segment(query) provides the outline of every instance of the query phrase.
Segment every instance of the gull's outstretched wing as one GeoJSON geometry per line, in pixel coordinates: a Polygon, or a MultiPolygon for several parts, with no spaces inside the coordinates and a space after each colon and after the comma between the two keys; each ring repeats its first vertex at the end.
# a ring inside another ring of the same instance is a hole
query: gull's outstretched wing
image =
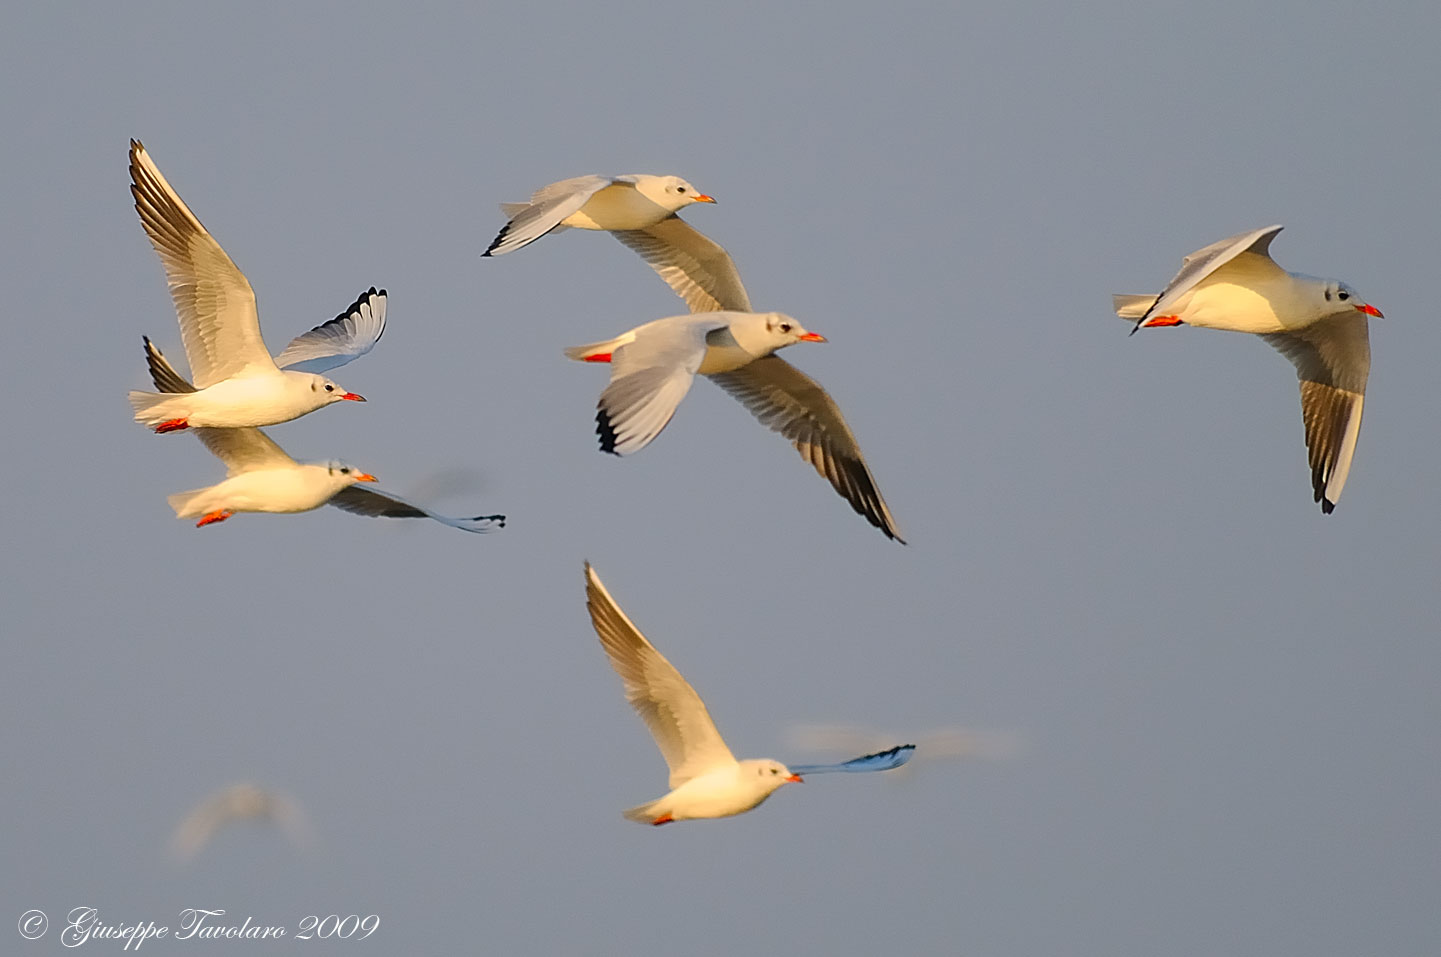
{"type": "Polygon", "coordinates": [[[590,565],[586,562],[587,604],[596,632],[614,670],[623,681],[627,700],[644,720],[670,768],[669,788],[673,789],[709,770],[736,762],[716,728],[702,700],[670,662],[656,650],[613,600],[590,565]]]}
{"type": "Polygon", "coordinates": [[[885,771],[899,767],[908,761],[916,750],[916,746],[907,744],[853,759],[842,763],[818,765],[801,765],[787,764],[788,769],[794,773],[802,775],[835,772],[856,772],[885,771]]]}
{"type": "Polygon", "coordinates": [[[359,297],[345,312],[293,339],[275,359],[276,366],[298,372],[320,373],[346,364],[371,350],[381,337],[385,329],[387,292],[373,287],[359,297]]]}
{"type": "Polygon", "coordinates": [[[772,355],[754,361],[737,370],[708,376],[743,404],[762,423],[791,441],[803,459],[812,465],[854,509],[888,537],[904,544],[895,522],[863,458],[857,442],[834,401],[820,385],[781,358],[772,355]]]}
{"type": "Polygon", "coordinates": [[[331,498],[327,503],[348,512],[371,517],[414,518],[423,517],[432,519],[448,526],[471,532],[482,533],[505,527],[506,519],[504,515],[488,515],[469,517],[448,517],[412,504],[391,494],[368,488],[353,485],[343,489],[331,498]]]}

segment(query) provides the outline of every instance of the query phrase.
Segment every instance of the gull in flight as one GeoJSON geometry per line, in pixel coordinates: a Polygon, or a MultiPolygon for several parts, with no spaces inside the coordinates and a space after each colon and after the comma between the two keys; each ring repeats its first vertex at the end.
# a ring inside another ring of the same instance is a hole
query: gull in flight
{"type": "Polygon", "coordinates": [[[620,176],[587,175],[553,183],[536,191],[528,202],[502,204],[501,208],[508,221],[482,256],[497,256],[520,248],[553,231],[576,228],[613,232],[626,241],[622,234],[632,232],[644,233],[670,223],[689,229],[676,215],[678,210],[695,203],[715,203],[713,198],[700,192],[680,177],[636,174],[620,176]]]}
{"type": "Polygon", "coordinates": [[[789,767],[771,759],[736,760],[721,737],[700,697],[668,660],[657,651],[614,601],[590,565],[586,562],[587,604],[595,629],[612,666],[624,684],[626,698],[647,725],[669,767],[669,794],[622,812],[628,820],[659,825],[679,820],[726,817],[752,810],[787,782],[801,782],[803,774],[889,770],[907,762],[916,747],[903,745],[838,764],[789,767]]]}
{"type": "Polygon", "coordinates": [[[221,827],[236,821],[265,819],[275,823],[295,845],[305,847],[313,843],[312,834],[303,811],[293,799],[281,792],[264,789],[253,783],[246,782],[227,786],[204,798],[177,827],[170,842],[171,857],[181,863],[190,861],[207,845],[221,827]]]}
{"type": "MultiPolygon", "coordinates": [[[[488,515],[457,519],[432,512],[387,493],[356,486],[359,482],[377,482],[374,476],[339,462],[299,464],[257,427],[235,428],[196,428],[193,434],[228,467],[227,479],[217,485],[174,494],[167,499],[179,518],[198,518],[197,528],[226,520],[237,512],[297,513],[329,504],[356,514],[377,517],[425,517],[468,532],[485,532],[505,525],[505,515],[488,515]]],[[[155,386],[164,394],[184,394],[194,387],[181,377],[149,339],[145,340],[147,361],[155,386]]]]}
{"type": "Polygon", "coordinates": [[[1119,317],[1137,322],[1134,328],[1191,325],[1257,334],[1292,362],[1297,369],[1314,497],[1325,513],[1332,513],[1347,480],[1359,431],[1370,363],[1369,318],[1383,318],[1380,310],[1361,299],[1347,283],[1285,271],[1271,258],[1268,247],[1283,227],[1277,224],[1224,239],[1186,256],[1181,269],[1159,295],[1115,295],[1112,303],[1119,317]]]}
{"type": "Polygon", "coordinates": [[[799,452],[858,512],[890,538],[904,543],[892,516],[837,405],[820,385],[772,353],[795,342],[826,342],[825,338],[802,327],[795,319],[780,313],[717,311],[664,318],[647,323],[610,340],[567,349],[566,356],[579,361],[610,363],[611,377],[598,402],[597,427],[601,451],[623,456],[644,448],[665,428],[697,374],[705,375],[744,404],[760,422],[790,439],[799,452]]]}
{"type": "Polygon", "coordinates": [[[161,433],[193,428],[234,428],[282,423],[341,400],[365,401],[317,372],[340,365],[370,350],[384,328],[384,293],[378,293],[380,314],[375,315],[376,302],[362,297],[353,309],[362,313],[349,325],[326,323],[295,339],[277,360],[268,353],[260,333],[255,298],[250,283],[161,174],[141,143],[132,139],[130,150],[131,189],[142,224],[164,267],[196,389],[181,396],[134,391],[129,396],[136,420],[161,433]]]}

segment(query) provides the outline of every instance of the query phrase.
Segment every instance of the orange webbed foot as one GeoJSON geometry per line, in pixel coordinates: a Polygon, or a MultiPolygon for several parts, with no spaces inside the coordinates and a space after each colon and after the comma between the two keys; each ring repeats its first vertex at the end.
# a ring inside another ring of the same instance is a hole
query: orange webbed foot
{"type": "Polygon", "coordinates": [[[612,353],[606,352],[585,356],[583,361],[598,363],[610,363],[612,360],[612,353]]]}
{"type": "Polygon", "coordinates": [[[234,514],[232,510],[217,510],[205,514],[196,524],[197,528],[211,524],[225,521],[234,514]]]}
{"type": "Polygon", "coordinates": [[[1160,316],[1152,317],[1145,322],[1145,327],[1166,327],[1184,325],[1183,321],[1176,316],[1172,315],[1170,316],[1160,316]]]}
{"type": "Polygon", "coordinates": [[[655,819],[651,822],[654,827],[673,822],[674,818],[668,814],[655,819]]]}
{"type": "Polygon", "coordinates": [[[162,434],[177,431],[184,430],[189,427],[187,418],[178,418],[165,421],[160,423],[156,426],[154,431],[158,434],[162,434]]]}

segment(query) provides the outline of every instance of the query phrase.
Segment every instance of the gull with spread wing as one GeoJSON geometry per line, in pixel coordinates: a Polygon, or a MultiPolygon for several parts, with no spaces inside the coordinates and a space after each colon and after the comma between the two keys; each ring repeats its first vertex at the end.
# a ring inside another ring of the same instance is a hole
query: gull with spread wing
{"type": "Polygon", "coordinates": [[[587,175],[552,183],[536,191],[528,202],[500,204],[508,220],[482,256],[498,256],[525,246],[550,232],[573,228],[606,231],[646,231],[668,222],[684,223],[675,216],[679,210],[695,203],[715,203],[713,198],[700,192],[685,180],[675,176],[634,174],[618,176],[587,175]]]}
{"type": "Polygon", "coordinates": [[[647,725],[669,767],[669,794],[622,812],[628,820],[659,825],[678,820],[729,817],[755,808],[786,782],[800,783],[802,774],[891,770],[907,762],[916,748],[912,745],[903,745],[838,764],[795,766],[789,767],[771,759],[737,760],[726,746],[700,697],[668,660],[658,652],[612,599],[590,564],[586,562],[587,604],[595,630],[612,666],[623,682],[627,699],[647,725]]]}
{"type": "Polygon", "coordinates": [[[264,820],[277,824],[294,845],[304,848],[313,843],[312,833],[306,817],[299,804],[286,794],[247,781],[225,787],[209,795],[194,808],[177,827],[170,842],[171,857],[181,864],[190,861],[208,844],[219,830],[235,822],[249,820],[264,820]]]}
{"type": "Polygon", "coordinates": [[[1112,303],[1119,317],[1137,322],[1133,329],[1188,325],[1257,334],[1285,356],[1297,367],[1314,498],[1324,513],[1332,513],[1348,477],[1359,432],[1370,363],[1369,318],[1383,318],[1380,310],[1361,299],[1347,283],[1285,271],[1271,258],[1268,247],[1283,227],[1277,224],[1220,240],[1186,257],[1179,272],[1159,295],[1115,295],[1112,303]]]}
{"type": "Polygon", "coordinates": [[[566,356],[580,361],[610,363],[612,376],[598,403],[597,426],[601,451],[619,455],[634,453],[649,444],[666,426],[697,374],[705,375],[741,402],[761,423],[789,438],[801,454],[863,516],[888,537],[904,543],[893,518],[837,405],[821,386],[772,353],[795,342],[826,342],[824,337],[808,331],[787,314],[719,311],[670,317],[646,323],[614,339],[567,349],[566,356]]]}
{"type": "Polygon", "coordinates": [[[366,401],[317,372],[340,365],[370,350],[384,329],[384,293],[370,292],[351,307],[356,319],[347,322],[344,315],[293,340],[278,360],[272,359],[261,337],[254,293],[246,278],[161,174],[141,143],[132,139],[130,150],[131,189],[141,222],[164,267],[196,389],[181,396],[134,391],[129,394],[136,420],[161,433],[197,428],[232,428],[282,423],[341,400],[366,401]]]}
{"type": "MultiPolygon", "coordinates": [[[[358,482],[377,482],[375,477],[343,463],[299,464],[257,427],[194,428],[194,435],[227,466],[227,478],[217,485],[170,495],[167,499],[179,518],[198,518],[197,528],[225,520],[237,512],[294,513],[312,510],[326,504],[365,516],[402,518],[425,517],[465,531],[482,532],[505,526],[505,515],[489,515],[461,518],[444,516],[412,504],[388,493],[356,486],[358,482]]],[[[194,390],[147,338],[145,342],[147,361],[153,381],[162,394],[184,395],[194,390]]]]}

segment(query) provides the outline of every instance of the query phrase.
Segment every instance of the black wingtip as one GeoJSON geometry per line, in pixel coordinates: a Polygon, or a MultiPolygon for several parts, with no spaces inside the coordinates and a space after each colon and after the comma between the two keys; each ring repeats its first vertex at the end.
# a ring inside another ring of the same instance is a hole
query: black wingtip
{"type": "Polygon", "coordinates": [[[617,456],[616,448],[617,434],[611,423],[610,418],[604,407],[598,409],[596,418],[597,424],[596,431],[600,441],[600,451],[617,456]]]}
{"type": "Polygon", "coordinates": [[[492,242],[482,254],[482,258],[493,258],[492,253],[503,242],[507,235],[511,225],[508,222],[500,231],[492,242]]]}
{"type": "Polygon", "coordinates": [[[1323,497],[1321,500],[1321,507],[1324,514],[1331,514],[1335,508],[1335,503],[1323,497]]]}

